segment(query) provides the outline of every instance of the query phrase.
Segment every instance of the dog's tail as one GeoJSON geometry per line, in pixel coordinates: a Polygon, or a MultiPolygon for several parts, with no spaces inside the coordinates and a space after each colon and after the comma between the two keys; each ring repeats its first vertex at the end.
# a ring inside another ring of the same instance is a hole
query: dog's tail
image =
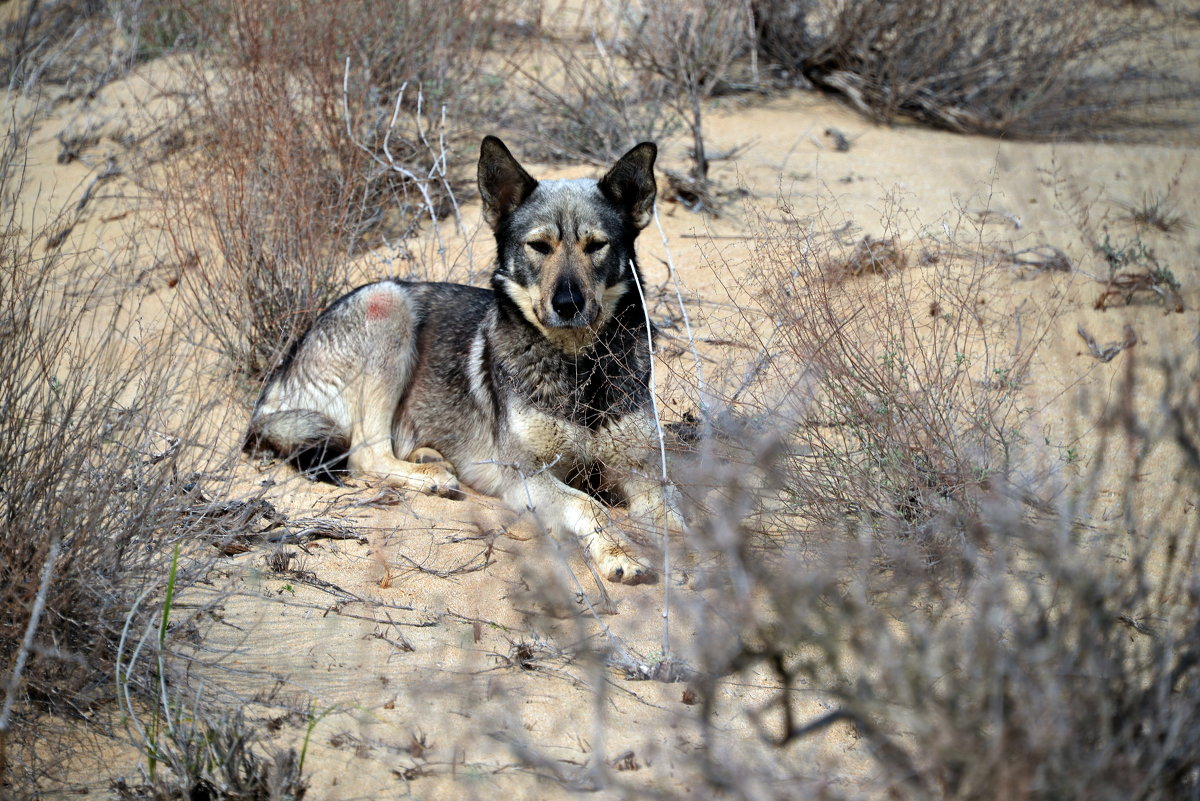
{"type": "Polygon", "coordinates": [[[350,448],[349,436],[327,416],[312,410],[291,410],[264,414],[256,411],[243,442],[243,451],[253,455],[269,453],[293,464],[300,470],[315,478],[337,481],[336,475],[345,471],[346,456],[350,448]]]}

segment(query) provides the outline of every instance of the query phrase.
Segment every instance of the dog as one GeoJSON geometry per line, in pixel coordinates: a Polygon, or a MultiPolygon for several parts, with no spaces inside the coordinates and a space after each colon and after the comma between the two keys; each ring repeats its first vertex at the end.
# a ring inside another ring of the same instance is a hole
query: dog
{"type": "Polygon", "coordinates": [[[483,139],[477,170],[484,218],[495,234],[497,257],[490,289],[447,283],[384,280],[357,288],[328,307],[269,378],[253,412],[245,450],[272,453],[309,471],[346,472],[362,479],[449,496],[460,495],[459,480],[482,493],[499,497],[514,511],[530,510],[553,535],[575,535],[607,580],[634,585],[656,577],[612,523],[610,511],[588,489],[623,495],[633,519],[657,527],[681,527],[674,489],[653,477],[658,445],[650,386],[651,346],[633,245],[652,218],[656,194],[654,171],[657,147],[648,141],[634,146],[599,179],[535,181],[497,137],[483,139]]]}

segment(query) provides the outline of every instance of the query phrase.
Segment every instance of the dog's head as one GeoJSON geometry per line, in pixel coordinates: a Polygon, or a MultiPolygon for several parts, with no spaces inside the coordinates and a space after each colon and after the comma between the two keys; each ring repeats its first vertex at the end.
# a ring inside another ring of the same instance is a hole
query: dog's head
{"type": "Polygon", "coordinates": [[[485,218],[496,233],[498,261],[493,287],[511,299],[528,321],[553,342],[567,350],[578,351],[594,341],[623,294],[634,289],[630,262],[634,255],[634,239],[652,218],[656,189],[653,170],[657,150],[653,143],[641,143],[630,150],[600,179],[555,180],[538,182],[525,171],[499,139],[489,136],[482,141],[478,177],[485,218]]]}

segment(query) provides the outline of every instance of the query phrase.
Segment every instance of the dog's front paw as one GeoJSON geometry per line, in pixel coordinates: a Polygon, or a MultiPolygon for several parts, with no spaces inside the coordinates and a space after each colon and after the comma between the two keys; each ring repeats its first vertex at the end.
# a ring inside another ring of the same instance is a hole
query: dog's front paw
{"type": "Polygon", "coordinates": [[[456,500],[460,500],[465,497],[457,478],[446,462],[428,462],[419,464],[420,472],[424,477],[422,489],[426,493],[456,500]]]}
{"type": "Polygon", "coordinates": [[[673,506],[668,506],[665,511],[660,522],[660,526],[664,526],[673,534],[679,534],[686,532],[686,523],[684,518],[680,511],[673,506]]]}
{"type": "Polygon", "coordinates": [[[601,553],[597,560],[597,566],[604,578],[612,582],[632,585],[653,582],[656,577],[655,571],[633,559],[620,545],[606,545],[601,548],[601,553]]]}
{"type": "Polygon", "coordinates": [[[466,497],[456,476],[445,470],[445,475],[437,477],[429,486],[427,490],[430,494],[434,494],[446,498],[454,500],[461,500],[466,497]]]}

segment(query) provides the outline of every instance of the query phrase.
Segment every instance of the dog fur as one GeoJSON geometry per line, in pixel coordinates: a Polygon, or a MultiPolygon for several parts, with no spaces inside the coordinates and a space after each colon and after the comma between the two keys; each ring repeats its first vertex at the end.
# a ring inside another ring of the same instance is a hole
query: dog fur
{"type": "Polygon", "coordinates": [[[567,482],[581,475],[598,476],[601,487],[624,495],[632,517],[649,525],[680,525],[672,490],[652,477],[656,442],[649,383],[651,359],[634,249],[635,239],[652,218],[656,189],[653,171],[657,148],[651,143],[637,144],[600,179],[537,181],[522,168],[499,139],[485,137],[477,169],[484,217],[495,233],[497,257],[491,290],[454,284],[387,280],[359,287],[327,308],[267,382],[253,413],[245,448],[273,452],[307,470],[344,470],[364,479],[446,495],[458,495],[460,480],[480,492],[501,497],[514,511],[529,509],[554,535],[576,535],[606,579],[630,584],[652,579],[653,573],[612,524],[610,512],[594,496],[567,482]]]}

